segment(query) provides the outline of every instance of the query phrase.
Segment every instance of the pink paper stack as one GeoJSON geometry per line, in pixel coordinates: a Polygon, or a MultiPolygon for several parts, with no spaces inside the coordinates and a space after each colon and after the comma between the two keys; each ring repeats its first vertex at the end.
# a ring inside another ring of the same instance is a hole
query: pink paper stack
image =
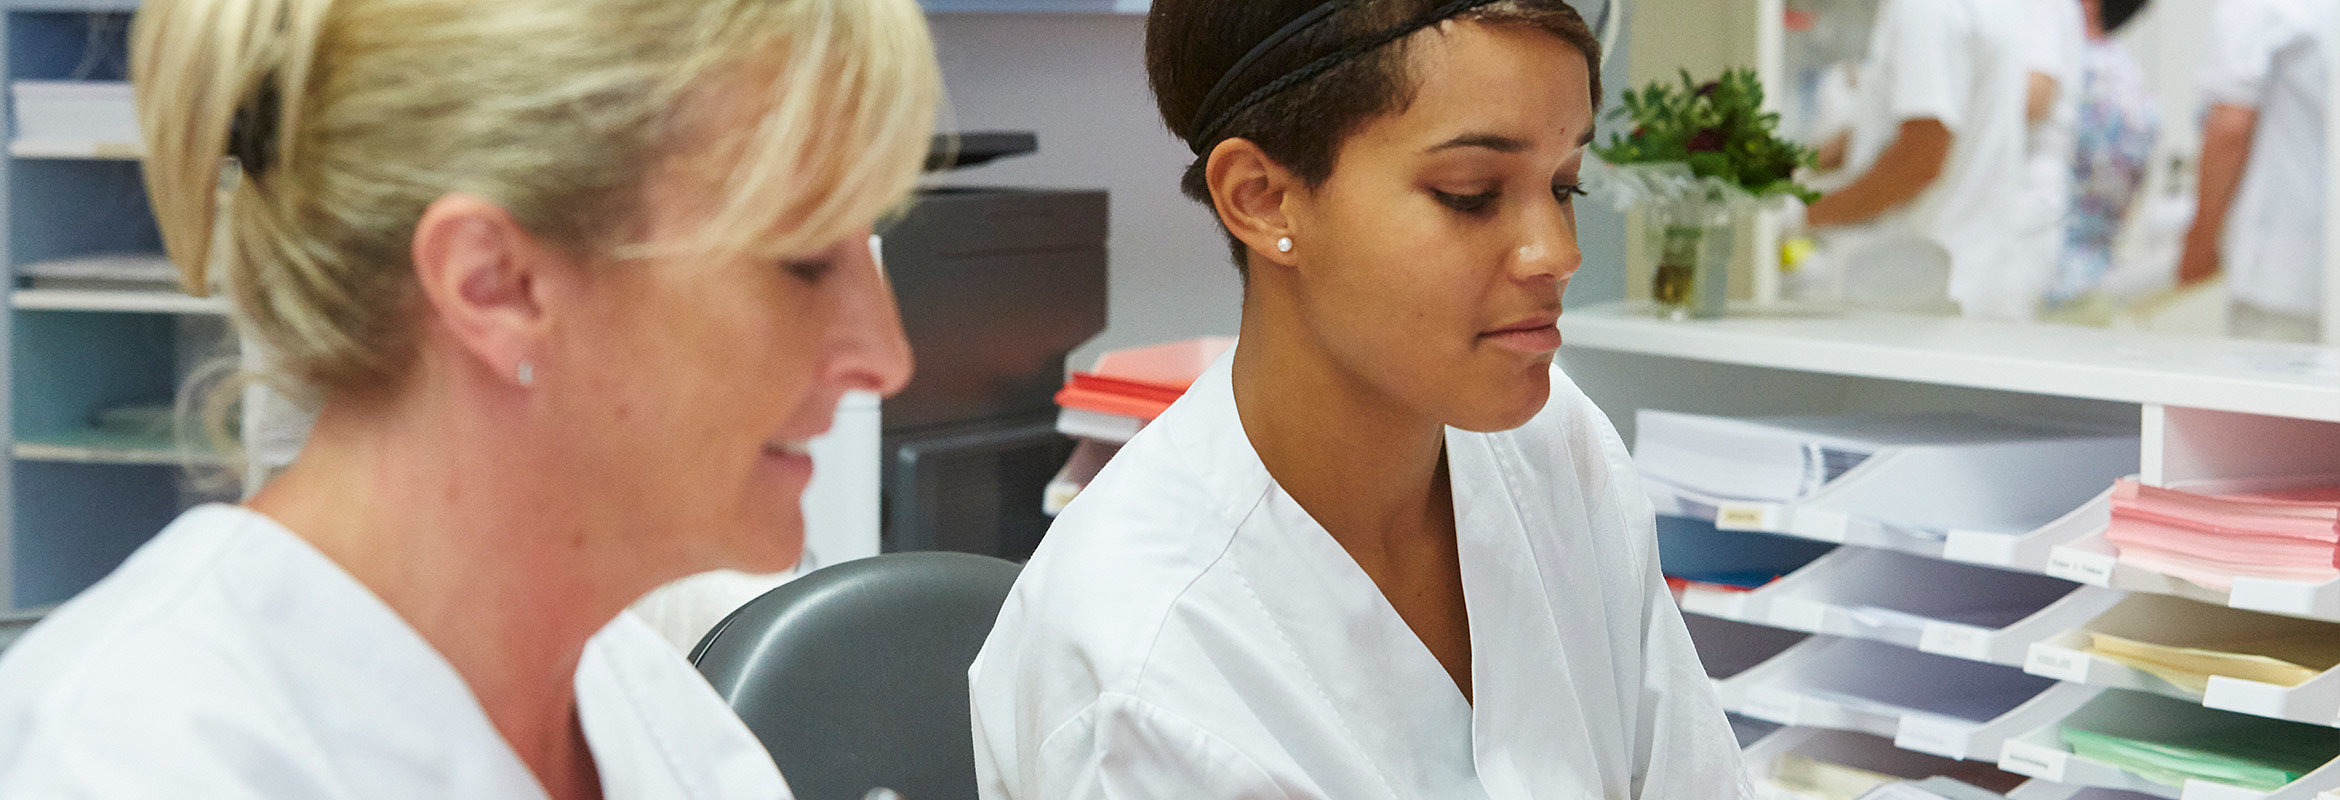
{"type": "Polygon", "coordinates": [[[2106,536],[2124,562],[2217,590],[2231,590],[2234,578],[2246,576],[2316,583],[2340,578],[2340,486],[2304,488],[2270,492],[2209,495],[2142,485],[2132,480],[2116,481],[2111,524],[2106,536]]]}

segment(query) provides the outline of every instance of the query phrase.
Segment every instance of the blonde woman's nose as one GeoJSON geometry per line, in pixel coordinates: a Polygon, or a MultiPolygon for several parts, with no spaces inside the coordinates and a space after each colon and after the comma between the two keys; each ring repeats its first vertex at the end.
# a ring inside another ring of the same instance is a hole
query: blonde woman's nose
{"type": "Polygon", "coordinates": [[[898,307],[882,266],[882,242],[873,235],[864,261],[841,270],[849,276],[831,338],[831,378],[846,388],[891,396],[904,388],[913,373],[913,356],[900,320],[898,307]]]}

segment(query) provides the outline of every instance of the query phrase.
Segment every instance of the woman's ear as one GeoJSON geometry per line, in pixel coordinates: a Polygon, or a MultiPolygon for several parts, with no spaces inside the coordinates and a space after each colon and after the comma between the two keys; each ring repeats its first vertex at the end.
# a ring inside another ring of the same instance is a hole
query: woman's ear
{"type": "Polygon", "coordinates": [[[502,382],[524,385],[530,381],[524,374],[543,351],[546,320],[544,298],[548,254],[502,207],[474,195],[451,194],[431,203],[416,227],[411,254],[423,298],[438,327],[471,366],[502,382]]]}
{"type": "Polygon", "coordinates": [[[1292,267],[1296,262],[1293,221],[1289,206],[1303,188],[1297,176],[1267,155],[1257,144],[1247,139],[1234,138],[1223,141],[1212,150],[1204,171],[1215,209],[1226,228],[1252,251],[1255,259],[1292,267]]]}

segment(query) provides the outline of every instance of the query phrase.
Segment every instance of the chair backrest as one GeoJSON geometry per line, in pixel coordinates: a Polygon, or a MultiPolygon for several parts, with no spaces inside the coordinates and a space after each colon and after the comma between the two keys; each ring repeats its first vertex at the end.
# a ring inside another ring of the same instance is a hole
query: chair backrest
{"type": "Polygon", "coordinates": [[[34,610],[0,614],[0,651],[4,651],[42,620],[51,609],[44,608],[34,610]]]}
{"type": "Polygon", "coordinates": [[[967,673],[1021,568],[1004,560],[958,553],[898,553],[851,561],[821,569],[764,594],[720,622],[694,650],[690,658],[769,750],[797,797],[807,800],[859,800],[870,788],[887,787],[912,800],[971,800],[976,797],[967,673]]]}

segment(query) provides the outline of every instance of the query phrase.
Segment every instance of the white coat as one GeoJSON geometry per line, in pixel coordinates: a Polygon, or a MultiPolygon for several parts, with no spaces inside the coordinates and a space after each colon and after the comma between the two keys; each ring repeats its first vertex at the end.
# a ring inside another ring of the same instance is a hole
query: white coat
{"type": "Polygon", "coordinates": [[[1471,644],[1472,704],[1341,546],[1275,484],[1250,445],[1235,411],[1228,354],[1122,451],[1061,515],[1016,585],[970,674],[979,785],[986,800],[1262,798],[1501,800],[1713,800],[1745,796],[1737,747],[1657,568],[1652,513],[1615,431],[1586,397],[1556,368],[1550,404],[1524,428],[1494,435],[1449,430],[1446,437],[1471,644]]]}
{"type": "MultiPolygon", "coordinates": [[[[438,798],[444,800],[542,798],[543,788],[493,726],[458,673],[414,630],[361,584],[289,531],[247,508],[213,505],[191,510],[136,553],[116,572],[56,612],[0,658],[0,798],[438,798]]],[[[671,647],[632,614],[622,614],[587,642],[574,686],[584,733],[609,799],[784,800],[790,795],[773,762],[741,721],[671,647]]]]}

